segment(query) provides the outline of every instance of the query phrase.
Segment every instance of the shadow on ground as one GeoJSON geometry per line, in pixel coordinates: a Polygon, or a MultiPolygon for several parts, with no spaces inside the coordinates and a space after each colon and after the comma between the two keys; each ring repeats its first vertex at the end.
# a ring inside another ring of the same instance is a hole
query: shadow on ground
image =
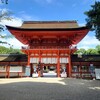
{"type": "Polygon", "coordinates": [[[25,79],[22,78],[18,79],[0,79],[0,100],[90,100],[100,100],[100,89],[96,87],[100,87],[100,81],[94,80],[84,80],[80,79],[62,78],[59,79],[55,78],[24,78],[25,79]],[[91,87],[95,87],[95,88],[96,89],[89,88],[91,87]],[[61,83],[65,83],[66,84],[61,84],[61,83]],[[39,82],[40,81],[42,82],[39,82]]]}

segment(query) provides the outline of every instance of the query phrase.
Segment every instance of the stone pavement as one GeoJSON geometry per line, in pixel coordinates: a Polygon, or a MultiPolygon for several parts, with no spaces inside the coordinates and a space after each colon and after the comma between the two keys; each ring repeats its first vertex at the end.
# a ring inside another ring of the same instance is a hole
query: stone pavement
{"type": "Polygon", "coordinates": [[[100,100],[100,80],[84,80],[80,79],[66,78],[59,78],[51,77],[53,78],[48,77],[45,77],[41,78],[16,78],[4,79],[0,79],[0,100],[100,100]]]}

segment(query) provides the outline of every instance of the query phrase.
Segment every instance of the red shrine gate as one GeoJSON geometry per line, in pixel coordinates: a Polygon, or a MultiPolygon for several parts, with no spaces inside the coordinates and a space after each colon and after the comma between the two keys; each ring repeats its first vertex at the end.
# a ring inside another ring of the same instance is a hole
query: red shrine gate
{"type": "MultiPolygon", "coordinates": [[[[28,66],[30,66],[30,63],[37,64],[40,62],[40,68],[42,71],[43,67],[43,66],[47,65],[51,66],[49,65],[55,65],[55,66],[57,70],[57,76],[60,77],[60,70],[62,67],[66,67],[67,71],[67,76],[70,77],[71,77],[71,67],[72,69],[71,65],[71,61],[70,56],[72,52],[70,51],[73,50],[72,51],[76,50],[76,48],[72,48],[74,49],[69,50],[70,49],[66,50],[68,49],[63,50],[65,49],[61,50],[63,49],[57,49],[59,50],[55,49],[44,49],[42,50],[38,49],[34,50],[28,49],[28,51],[25,49],[21,50],[24,52],[28,54],[28,66]]],[[[40,76],[43,74],[39,75],[41,74],[38,75],[40,76]]],[[[40,71],[39,73],[41,73],[40,71]]]]}
{"type": "Polygon", "coordinates": [[[76,21],[42,21],[30,21],[32,22],[27,21],[29,22],[24,22],[22,26],[20,27],[15,27],[7,26],[8,30],[20,41],[25,44],[29,46],[25,47],[22,47],[22,51],[29,56],[28,57],[27,67],[28,65],[31,69],[31,74],[34,73],[32,67],[30,67],[31,64],[37,64],[38,66],[38,72],[39,76],[42,76],[42,70],[44,65],[55,65],[57,71],[57,76],[60,77],[60,71],[63,66],[65,66],[67,70],[67,76],[70,77],[71,77],[72,68],[71,64],[71,60],[70,56],[77,50],[76,46],[72,46],[75,45],[82,40],[84,36],[88,33],[89,29],[86,27],[79,27],[76,21]]]}

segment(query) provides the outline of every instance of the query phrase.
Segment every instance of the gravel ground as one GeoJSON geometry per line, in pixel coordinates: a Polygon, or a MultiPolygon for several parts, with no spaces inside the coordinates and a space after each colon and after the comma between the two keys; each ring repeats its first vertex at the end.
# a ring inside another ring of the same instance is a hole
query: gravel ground
{"type": "Polygon", "coordinates": [[[100,100],[100,80],[84,80],[80,79],[66,78],[12,78],[8,79],[0,79],[0,100],[100,100]]]}

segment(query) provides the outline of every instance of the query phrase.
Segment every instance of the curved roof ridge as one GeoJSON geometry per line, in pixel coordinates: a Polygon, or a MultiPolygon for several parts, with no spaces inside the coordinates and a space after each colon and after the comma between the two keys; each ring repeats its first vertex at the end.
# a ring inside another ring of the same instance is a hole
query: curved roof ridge
{"type": "Polygon", "coordinates": [[[24,21],[23,24],[36,23],[77,23],[77,21],[75,20],[65,20],[63,21],[24,21]]]}

